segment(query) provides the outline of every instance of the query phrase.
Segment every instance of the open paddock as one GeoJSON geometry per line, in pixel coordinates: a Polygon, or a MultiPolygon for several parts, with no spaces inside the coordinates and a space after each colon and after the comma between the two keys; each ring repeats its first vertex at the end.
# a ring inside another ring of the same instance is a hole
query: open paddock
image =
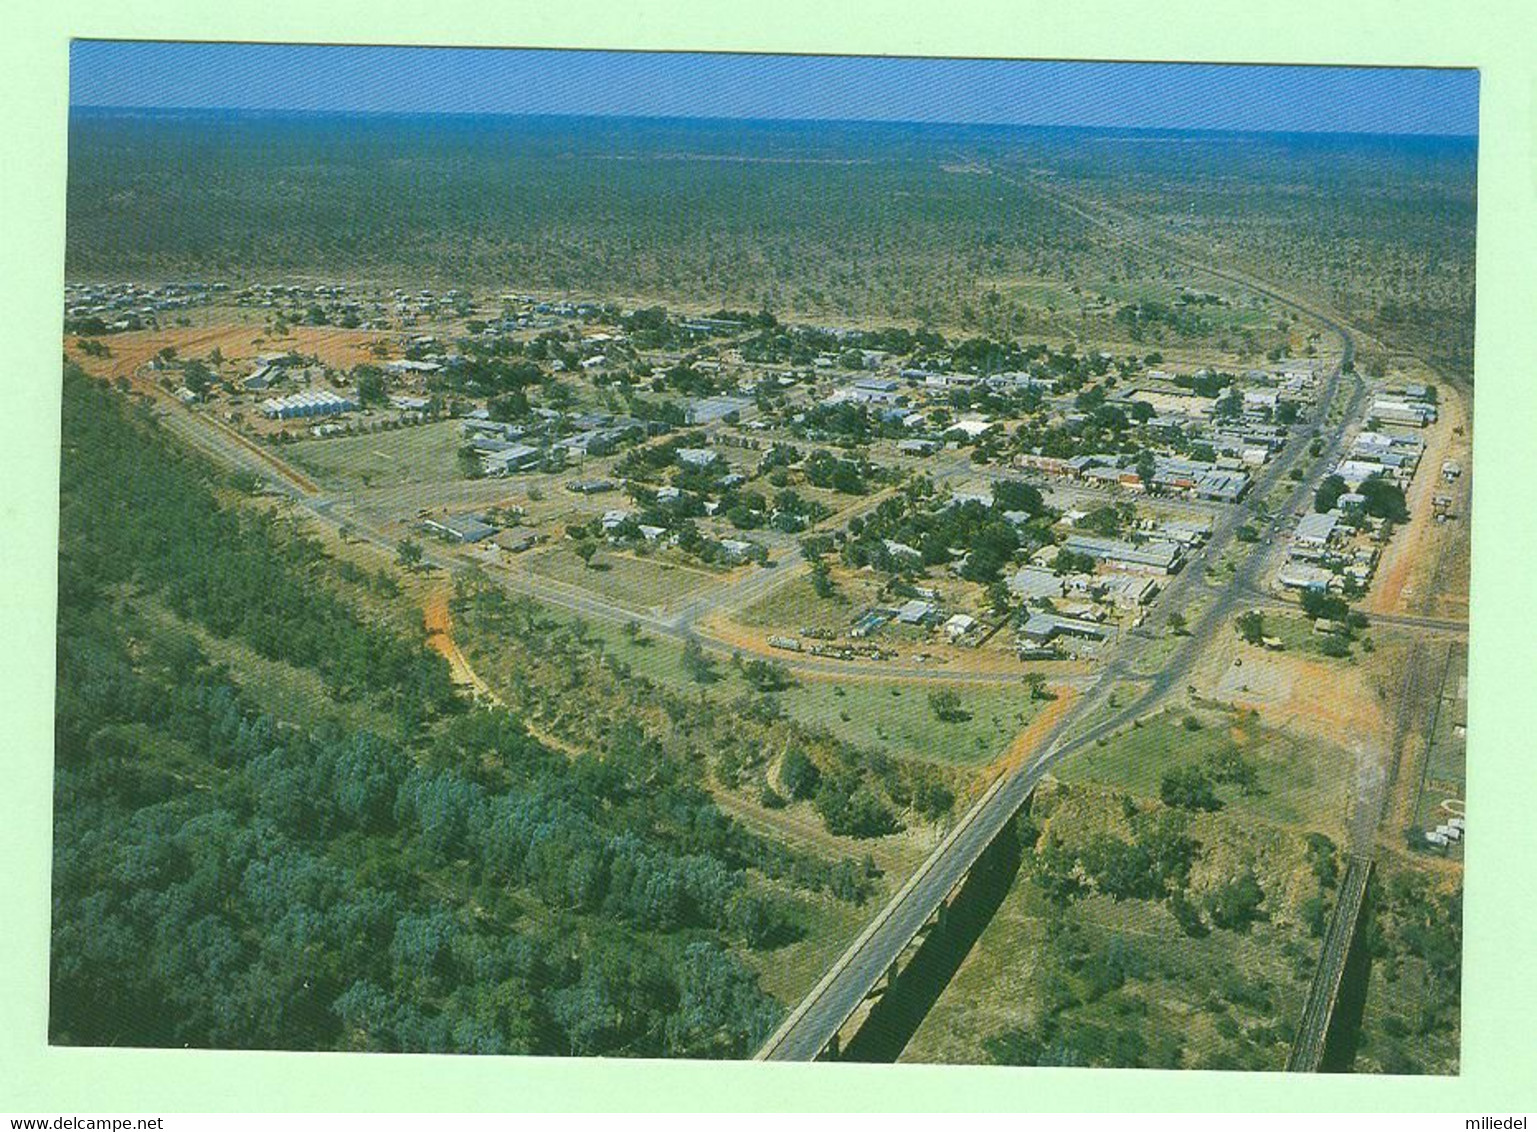
{"type": "Polygon", "coordinates": [[[1152,799],[1158,798],[1164,774],[1191,766],[1209,769],[1215,759],[1237,756],[1253,767],[1257,784],[1249,794],[1229,785],[1217,786],[1224,812],[1341,836],[1355,763],[1352,756],[1340,747],[1261,725],[1253,715],[1171,709],[1143,721],[1140,726],[1123,730],[1103,745],[1093,745],[1064,760],[1056,774],[1064,781],[1093,783],[1152,799]],[[1199,726],[1191,730],[1185,720],[1194,719],[1199,726]]]}
{"type": "Polygon", "coordinates": [[[600,545],[590,564],[585,564],[568,543],[561,543],[527,556],[521,561],[531,576],[576,586],[607,602],[639,612],[653,613],[674,611],[724,583],[724,576],[673,561],[660,555],[646,558],[604,544],[600,545]]]}

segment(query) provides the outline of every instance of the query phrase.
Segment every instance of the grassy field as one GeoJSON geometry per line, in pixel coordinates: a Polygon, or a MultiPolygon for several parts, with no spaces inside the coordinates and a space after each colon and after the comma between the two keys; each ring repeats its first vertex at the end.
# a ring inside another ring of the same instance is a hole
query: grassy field
{"type": "MultiPolygon", "coordinates": [[[[711,698],[723,701],[747,690],[746,682],[722,659],[714,665],[718,680],[704,685],[693,679],[682,663],[682,645],[675,639],[639,629],[634,637],[612,622],[588,619],[586,623],[589,635],[602,640],[607,654],[629,665],[634,672],[665,688],[694,696],[702,693],[711,698]]],[[[543,606],[543,615],[555,621],[568,624],[576,620],[575,614],[550,606],[543,606]]]]}
{"type": "Polygon", "coordinates": [[[602,599],[636,611],[672,610],[719,583],[719,576],[706,571],[657,558],[644,559],[605,547],[599,550],[588,567],[568,546],[558,546],[525,559],[530,573],[536,576],[576,585],[602,599]]]}
{"type": "MultiPolygon", "coordinates": [[[[1134,681],[1126,680],[1115,683],[1110,690],[1108,697],[1068,726],[1064,734],[1067,739],[1095,728],[1139,697],[1144,690],[1143,685],[1134,681]]],[[[1102,739],[1098,745],[1103,746],[1106,741],[1102,739]]]]}
{"type": "Polygon", "coordinates": [[[1132,670],[1140,674],[1151,675],[1160,672],[1167,664],[1182,642],[1182,638],[1176,637],[1171,634],[1162,637],[1145,648],[1138,657],[1132,670]]]}
{"type": "MultiPolygon", "coordinates": [[[[1328,659],[1335,663],[1346,664],[1352,662],[1350,657],[1328,658],[1322,647],[1328,636],[1315,631],[1312,621],[1304,616],[1297,615],[1266,613],[1264,622],[1265,634],[1281,640],[1286,652],[1328,659]]],[[[1352,644],[1352,652],[1360,646],[1352,644]]]]}
{"type": "Polygon", "coordinates": [[[848,742],[896,756],[962,765],[984,763],[997,756],[1042,707],[1042,701],[1032,701],[1023,686],[957,686],[963,718],[948,723],[935,717],[929,693],[941,685],[917,682],[839,680],[805,680],[780,695],[787,713],[804,722],[820,725],[848,742]]]}
{"type": "Polygon", "coordinates": [[[406,486],[430,480],[444,481],[460,478],[455,465],[455,455],[460,445],[458,421],[445,420],[430,424],[365,435],[306,440],[284,447],[282,456],[334,489],[352,490],[406,486]]]}
{"type": "Polygon", "coordinates": [[[808,576],[803,576],[786,583],[742,612],[740,619],[744,625],[798,630],[804,627],[820,628],[840,632],[845,630],[863,608],[851,596],[848,587],[839,587],[836,592],[825,598],[817,595],[808,576]]]}
{"type": "Polygon", "coordinates": [[[1236,753],[1255,768],[1258,788],[1248,796],[1227,785],[1219,788],[1225,811],[1334,835],[1343,825],[1352,771],[1350,756],[1343,749],[1264,728],[1250,719],[1215,713],[1192,713],[1169,711],[1112,737],[1106,745],[1088,747],[1063,762],[1058,773],[1064,781],[1095,783],[1151,799],[1159,796],[1160,781],[1168,771],[1187,766],[1206,766],[1213,757],[1236,753]],[[1200,724],[1199,730],[1188,730],[1183,720],[1194,717],[1200,724]]]}
{"type": "MultiPolygon", "coordinates": [[[[786,714],[801,722],[823,727],[842,740],[889,755],[959,765],[982,764],[997,756],[1042,707],[1043,701],[1032,701],[1023,686],[957,685],[962,717],[948,723],[935,717],[929,696],[941,684],[923,681],[801,678],[777,695],[786,714]]],[[[723,705],[753,689],[726,657],[714,658],[715,680],[701,685],[682,664],[682,645],[674,639],[643,631],[632,637],[620,627],[591,620],[588,631],[604,640],[606,652],[630,665],[635,672],[673,690],[706,697],[723,705]]],[[[552,610],[550,617],[569,621],[571,615],[552,610]]]]}

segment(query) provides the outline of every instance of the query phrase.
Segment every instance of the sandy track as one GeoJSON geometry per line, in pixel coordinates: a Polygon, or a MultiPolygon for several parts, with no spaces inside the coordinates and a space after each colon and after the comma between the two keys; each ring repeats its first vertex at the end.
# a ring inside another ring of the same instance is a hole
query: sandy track
{"type": "Polygon", "coordinates": [[[1032,756],[1038,753],[1042,743],[1069,711],[1078,694],[1076,689],[1060,686],[1054,689],[1055,698],[1017,734],[1003,754],[989,766],[981,781],[989,782],[1000,773],[1015,771],[1026,764],[1032,756]]]}
{"type": "Polygon", "coordinates": [[[500,698],[473,669],[452,637],[452,617],[446,592],[436,591],[423,604],[423,616],[427,645],[446,659],[450,667],[451,677],[455,683],[471,689],[476,695],[496,704],[503,703],[500,698]]]}
{"type": "Polygon", "coordinates": [[[1398,530],[1384,551],[1371,590],[1363,604],[1368,613],[1434,612],[1442,608],[1466,613],[1467,578],[1464,571],[1453,586],[1443,589],[1429,584],[1436,576],[1439,558],[1456,552],[1456,540],[1468,538],[1466,507],[1459,508],[1462,517],[1451,523],[1437,524],[1433,513],[1432,496],[1439,493],[1466,497],[1464,484],[1449,487],[1441,477],[1442,462],[1451,459],[1468,468],[1470,446],[1464,400],[1459,392],[1447,387],[1440,401],[1440,418],[1430,431],[1422,459],[1406,497],[1411,521],[1398,530]]]}
{"type": "MultiPolygon", "coordinates": [[[[452,637],[452,617],[446,592],[439,590],[432,593],[423,604],[423,615],[428,645],[448,661],[454,683],[472,690],[477,699],[504,708],[505,703],[492,687],[478,675],[452,637]]],[[[573,758],[583,753],[576,746],[538,726],[520,714],[517,720],[531,737],[543,745],[573,758]]]]}

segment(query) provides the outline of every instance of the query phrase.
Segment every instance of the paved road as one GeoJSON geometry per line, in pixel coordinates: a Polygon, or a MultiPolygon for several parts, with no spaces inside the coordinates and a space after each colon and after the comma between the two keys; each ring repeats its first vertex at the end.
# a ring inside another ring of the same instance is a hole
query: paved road
{"type": "MultiPolygon", "coordinates": [[[[770,568],[757,567],[712,594],[671,613],[633,609],[610,602],[575,583],[510,569],[489,569],[487,575],[509,589],[576,615],[619,626],[633,621],[645,630],[681,641],[692,639],[717,656],[729,656],[737,647],[695,629],[696,622],[708,613],[737,611],[757,601],[796,576],[802,557],[797,545],[770,568]]],[[[357,508],[321,492],[317,485],[274,453],[258,447],[205,414],[191,410],[167,395],[161,397],[161,423],[173,434],[224,465],[259,475],[272,491],[290,499],[333,528],[347,526],[355,537],[393,555],[398,541],[357,508]]],[[[821,676],[932,681],[946,684],[1001,686],[1021,684],[1022,672],[951,669],[946,666],[872,661],[846,661],[778,651],[774,656],[792,671],[821,676]]],[[[465,568],[472,560],[429,541],[423,545],[423,562],[450,574],[465,568]]],[[[1054,676],[1052,684],[1082,690],[1093,681],[1086,675],[1054,676]]],[[[851,513],[855,515],[878,505],[875,500],[851,513]]]]}
{"type": "MultiPolygon", "coordinates": [[[[1182,688],[1195,664],[1221,633],[1230,632],[1232,618],[1274,563],[1278,548],[1259,543],[1247,556],[1233,579],[1225,582],[1192,631],[1133,701],[1064,741],[1074,725],[1095,717],[1116,689],[1134,675],[1135,661],[1154,639],[1130,634],[1074,712],[1064,717],[1043,739],[1043,753],[1028,765],[998,778],[758,1052],[759,1060],[807,1061],[819,1056],[996,837],[1006,827],[1043,776],[1060,760],[1144,715],[1171,691],[1182,688]]],[[[1204,586],[1208,564],[1219,559],[1248,515],[1248,506],[1231,508],[1217,520],[1205,553],[1170,582],[1161,601],[1164,609],[1184,609],[1204,586]]],[[[1313,312],[1305,311],[1336,332],[1343,349],[1307,424],[1321,425],[1345,378],[1355,348],[1347,329],[1313,312]]],[[[1306,457],[1308,428],[1298,428],[1285,450],[1257,477],[1252,498],[1263,499],[1306,457]]],[[[1314,477],[1304,477],[1287,495],[1282,514],[1293,510],[1312,493],[1314,477]]],[[[1359,408],[1365,387],[1351,380],[1345,420],[1351,419],[1359,408]]],[[[1321,466],[1332,466],[1343,444],[1343,433],[1338,431],[1320,459],[1321,466]]]]}
{"type": "MultiPolygon", "coordinates": [[[[997,779],[758,1054],[762,1060],[810,1060],[817,1057],[1020,808],[1043,776],[1063,757],[1119,729],[1147,711],[1185,680],[1197,659],[1228,624],[1238,605],[1252,598],[1275,557],[1275,548],[1257,545],[1165,667],[1149,678],[1131,671],[1143,643],[1154,638],[1128,634],[1117,655],[1098,676],[1075,682],[1087,687],[1077,711],[1061,720],[1044,739],[1044,753],[1025,768],[997,779]],[[1145,690],[1130,703],[1064,743],[1066,732],[1104,706],[1110,693],[1130,682],[1142,683],[1145,690]]],[[[170,430],[229,465],[252,471],[333,526],[349,521],[360,536],[389,550],[394,543],[379,530],[342,514],[336,500],[320,495],[314,484],[276,456],[256,448],[209,419],[168,401],[163,419],[170,430]]],[[[550,579],[526,580],[541,599],[582,614],[620,622],[634,620],[668,636],[693,637],[692,623],[703,613],[729,605],[720,599],[698,602],[667,618],[615,606],[576,586],[550,585],[550,579]]],[[[1230,544],[1249,509],[1232,507],[1218,517],[1205,553],[1167,586],[1161,608],[1183,608],[1203,585],[1207,568],[1230,544]]],[[[791,576],[800,556],[797,548],[776,571],[758,570],[730,588],[729,608],[752,603],[791,576]]],[[[1305,444],[1299,435],[1255,483],[1253,498],[1264,498],[1301,457],[1305,444]]],[[[850,675],[903,675],[895,666],[831,663],[829,670],[850,675]]],[[[1315,984],[1333,978],[1334,994],[1344,959],[1329,952],[1326,948],[1315,984]]],[[[986,673],[942,673],[932,669],[913,674],[959,681],[988,681],[1000,678],[986,673]]],[[[1338,392],[1342,367],[1337,365],[1316,411],[1316,424],[1338,392]]],[[[423,555],[430,564],[452,571],[463,561],[427,546],[423,555]]],[[[1311,493],[1310,477],[1295,486],[1280,514],[1294,510],[1311,493]]],[[[1343,344],[1342,362],[1352,358],[1353,340],[1344,328],[1305,310],[1335,330],[1343,344]]],[[[1344,434],[1337,432],[1323,460],[1331,464],[1338,456],[1344,434]]],[[[1345,419],[1355,414],[1363,389],[1355,385],[1345,419]]],[[[1407,624],[1431,619],[1379,618],[1407,624]]],[[[803,665],[814,660],[789,655],[786,659],[803,665]]],[[[1318,1015],[1310,997],[1310,1020],[1318,1015]]]]}
{"type": "MultiPolygon", "coordinates": [[[[1258,546],[1166,666],[1149,679],[1133,672],[1134,661],[1149,637],[1126,635],[1123,648],[1098,677],[1091,678],[1078,708],[1047,735],[1043,754],[1027,767],[997,780],[873,922],[759,1056],[798,1061],[816,1056],[1017,811],[1044,774],[1061,758],[1134,720],[1184,681],[1193,664],[1268,568],[1274,551],[1258,546]],[[1066,744],[1061,741],[1071,725],[1092,716],[1115,688],[1131,681],[1143,683],[1142,694],[1066,744]]],[[[393,539],[349,513],[276,456],[255,448],[208,418],[167,401],[164,423],[173,432],[231,466],[255,472],[317,516],[335,526],[349,521],[359,536],[392,551],[393,539]]],[[[652,616],[613,605],[578,587],[526,580],[542,600],[584,615],[620,622],[634,620],[662,634],[690,636],[690,618],[652,616]]],[[[1201,588],[1208,563],[1221,556],[1246,514],[1235,507],[1218,518],[1205,554],[1168,584],[1162,608],[1182,608],[1201,588]]],[[[1298,437],[1254,485],[1256,498],[1268,493],[1301,456],[1304,445],[1298,437]]],[[[894,666],[837,664],[833,671],[854,675],[902,675],[894,666]]],[[[463,560],[430,546],[423,548],[426,562],[452,572],[463,560]]],[[[1285,509],[1294,509],[1311,489],[1305,482],[1294,490],[1285,509]]],[[[1341,375],[1337,367],[1318,411],[1336,395],[1341,375]]],[[[984,680],[991,674],[944,673],[945,679],[984,680]]],[[[766,592],[771,583],[763,582],[748,588],[749,601],[766,592]]],[[[1337,328],[1345,345],[1344,358],[1352,356],[1349,333],[1337,328]]]]}
{"type": "MultiPolygon", "coordinates": [[[[995,781],[759,1052],[760,1060],[810,1060],[817,1057],[1019,809],[1043,776],[1061,759],[1138,718],[1186,680],[1193,666],[1244,602],[1250,602],[1276,558],[1277,548],[1261,544],[1247,556],[1233,579],[1228,580],[1169,662],[1150,678],[1132,671],[1146,637],[1131,634],[1070,714],[1045,737],[1042,754],[1030,764],[995,781]],[[1117,687],[1138,680],[1145,689],[1128,704],[1064,742],[1072,726],[1093,717],[1117,687]]],[[[336,501],[319,496],[313,485],[275,456],[255,449],[216,424],[170,403],[166,421],[173,431],[232,465],[256,471],[323,519],[341,524],[336,501]]],[[[668,618],[617,607],[576,587],[553,587],[542,578],[537,587],[541,599],[602,620],[635,621],[668,636],[691,636],[693,620],[721,604],[699,601],[668,618]]],[[[1231,508],[1217,518],[1206,552],[1168,585],[1160,605],[1165,610],[1183,608],[1202,588],[1208,568],[1227,548],[1251,508],[1231,508]]],[[[1242,285],[1313,318],[1339,335],[1343,352],[1311,423],[1320,426],[1355,349],[1350,332],[1332,319],[1243,275],[1188,261],[1186,265],[1242,285]]],[[[758,571],[733,587],[731,606],[750,604],[792,576],[800,556],[797,548],[776,571],[758,571]]],[[[1302,457],[1306,442],[1299,434],[1257,480],[1251,498],[1263,500],[1302,457]]],[[[1328,938],[1316,981],[1331,1008],[1345,956],[1334,957],[1328,938]]],[[[1354,859],[1342,890],[1340,914],[1352,899],[1357,909],[1370,863],[1359,869],[1354,859]]],[[[1294,511],[1311,494],[1313,477],[1305,477],[1288,495],[1280,515],[1294,511]]],[[[361,536],[390,549],[394,545],[381,532],[352,519],[361,536]]],[[[461,562],[426,547],[426,561],[452,571],[461,562]]],[[[1321,461],[1332,466],[1343,444],[1343,430],[1336,431],[1321,461]]],[[[1354,382],[1345,419],[1354,417],[1365,389],[1354,382]]],[[[871,665],[872,674],[897,675],[895,668],[871,665]]],[[[835,671],[857,675],[860,666],[837,664],[835,671]]],[[[1406,625],[1431,619],[1377,618],[1406,625]]],[[[946,678],[983,677],[988,674],[946,673],[946,678]]],[[[1319,1013],[1310,995],[1310,1019],[1319,1013]]]]}
{"type": "MultiPolygon", "coordinates": [[[[1064,741],[1075,724],[1093,717],[1133,672],[1144,638],[1131,634],[1089,694],[1044,737],[1042,754],[1031,763],[998,779],[987,791],[757,1053],[758,1060],[803,1061],[817,1059],[974,864],[1013,817],[1043,776],[1061,759],[1147,713],[1171,691],[1183,686],[1199,657],[1217,639],[1275,564],[1281,548],[1257,543],[1200,618],[1199,623],[1133,702],[1064,741]]],[[[1187,260],[1186,265],[1238,283],[1314,319],[1339,338],[1342,352],[1312,413],[1280,455],[1256,479],[1249,499],[1264,500],[1306,456],[1309,429],[1325,427],[1327,414],[1353,366],[1355,344],[1349,329],[1330,317],[1252,280],[1187,260]]],[[[1210,564],[1219,560],[1252,510],[1252,504],[1232,509],[1218,518],[1205,551],[1167,586],[1160,605],[1165,611],[1185,608],[1202,587],[1210,564]]],[[[1307,504],[1317,476],[1304,476],[1286,495],[1278,513],[1285,515],[1307,504]]],[[[1314,467],[1332,467],[1342,453],[1345,429],[1339,428],[1330,439],[1314,467]]],[[[1365,386],[1352,377],[1342,422],[1356,418],[1364,396],[1365,386]]]]}

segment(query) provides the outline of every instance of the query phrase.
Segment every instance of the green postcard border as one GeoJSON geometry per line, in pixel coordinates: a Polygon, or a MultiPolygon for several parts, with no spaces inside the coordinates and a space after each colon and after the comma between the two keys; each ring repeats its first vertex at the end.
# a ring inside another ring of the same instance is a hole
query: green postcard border
{"type": "Polygon", "coordinates": [[[1537,542],[1528,501],[1537,476],[1537,293],[1537,150],[1533,144],[1537,27],[1523,1],[1397,4],[1389,0],[1296,0],[1281,6],[1221,0],[1083,0],[1045,5],[973,0],[966,5],[779,0],[770,6],[639,2],[463,3],[398,9],[350,0],[301,4],[288,0],[159,0],[152,5],[24,0],[10,8],[0,45],[9,159],[0,187],[6,253],[0,287],[8,332],[0,361],[7,401],[0,422],[0,634],[0,760],[0,1112],[623,1109],[839,1109],[1517,1111],[1534,1103],[1537,991],[1530,954],[1537,943],[1537,837],[1532,768],[1534,636],[1527,623],[1537,542]],[[1478,833],[1467,850],[1463,1073],[1457,1078],[1295,1077],[1225,1073],[651,1062],[55,1049],[45,1045],[60,348],[68,44],[69,37],[456,44],[1208,61],[1471,66],[1481,69],[1477,365],[1478,380],[1469,787],[1478,833]]]}

